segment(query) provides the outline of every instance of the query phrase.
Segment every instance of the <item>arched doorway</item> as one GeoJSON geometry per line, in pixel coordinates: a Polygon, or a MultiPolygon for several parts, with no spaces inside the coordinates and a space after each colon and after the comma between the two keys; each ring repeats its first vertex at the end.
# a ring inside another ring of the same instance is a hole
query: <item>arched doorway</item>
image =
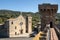
{"type": "Polygon", "coordinates": [[[53,27],[53,23],[51,21],[50,23],[50,28],[52,28],[53,27]]]}

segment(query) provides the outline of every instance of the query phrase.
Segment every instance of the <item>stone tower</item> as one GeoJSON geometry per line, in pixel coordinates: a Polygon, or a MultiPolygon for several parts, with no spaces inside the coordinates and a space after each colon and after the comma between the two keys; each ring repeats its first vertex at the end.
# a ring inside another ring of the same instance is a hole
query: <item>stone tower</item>
{"type": "Polygon", "coordinates": [[[26,19],[26,31],[27,33],[31,33],[32,31],[32,16],[29,14],[27,14],[26,19]]]}
{"type": "Polygon", "coordinates": [[[28,26],[29,26],[28,30],[29,28],[28,32],[31,33],[32,31],[32,17],[30,16],[28,16],[28,26]]]}
{"type": "Polygon", "coordinates": [[[57,12],[58,8],[58,5],[54,4],[53,5],[49,4],[41,4],[43,5],[38,5],[40,16],[41,14],[41,30],[43,30],[46,26],[46,24],[50,24],[50,26],[51,28],[55,26],[55,16],[57,12]]]}

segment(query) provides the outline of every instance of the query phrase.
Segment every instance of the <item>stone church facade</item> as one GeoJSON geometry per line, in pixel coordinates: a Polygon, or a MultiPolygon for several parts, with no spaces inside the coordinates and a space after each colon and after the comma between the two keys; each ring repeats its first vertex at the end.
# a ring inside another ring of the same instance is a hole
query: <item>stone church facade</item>
{"type": "Polygon", "coordinates": [[[32,17],[30,16],[25,16],[25,17],[22,15],[18,16],[19,17],[12,19],[14,18],[8,19],[9,20],[5,21],[4,26],[5,31],[2,32],[1,35],[11,37],[29,37],[32,32],[32,17]],[[2,35],[2,33],[3,33],[3,34],[2,35]]]}

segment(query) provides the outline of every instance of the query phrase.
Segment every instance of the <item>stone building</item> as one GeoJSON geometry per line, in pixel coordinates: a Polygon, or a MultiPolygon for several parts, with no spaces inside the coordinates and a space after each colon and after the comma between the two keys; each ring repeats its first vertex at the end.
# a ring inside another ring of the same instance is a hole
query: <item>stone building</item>
{"type": "Polygon", "coordinates": [[[43,30],[46,26],[46,24],[50,24],[50,27],[54,27],[55,25],[55,20],[56,22],[55,17],[58,9],[58,5],[54,4],[50,5],[52,4],[43,4],[38,6],[39,10],[39,12],[41,15],[41,30],[43,30]]]}
{"type": "Polygon", "coordinates": [[[1,35],[9,37],[29,37],[32,32],[32,18],[29,14],[29,16],[25,16],[22,15],[18,16],[19,17],[12,19],[14,18],[8,19],[6,22],[5,20],[4,26],[5,31],[4,29],[4,31],[0,33],[1,35]],[[2,35],[2,33],[3,33],[3,34],[2,35]]]}

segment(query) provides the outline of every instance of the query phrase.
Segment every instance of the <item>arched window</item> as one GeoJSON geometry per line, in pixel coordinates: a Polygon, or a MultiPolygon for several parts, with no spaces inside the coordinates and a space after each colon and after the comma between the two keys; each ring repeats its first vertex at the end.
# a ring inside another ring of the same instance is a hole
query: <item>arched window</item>
{"type": "Polygon", "coordinates": [[[22,33],[20,34],[23,34],[23,30],[19,31],[22,33]]]}
{"type": "Polygon", "coordinates": [[[53,27],[53,23],[51,21],[50,23],[50,28],[52,28],[53,27]]]}
{"type": "Polygon", "coordinates": [[[13,22],[10,23],[13,24],[13,22]]]}
{"type": "Polygon", "coordinates": [[[48,9],[47,9],[48,11],[50,10],[48,9]]]}
{"type": "Polygon", "coordinates": [[[51,9],[52,11],[54,10],[52,9],[51,9]]]}
{"type": "Polygon", "coordinates": [[[15,32],[15,35],[17,35],[17,32],[15,32]]]}
{"type": "Polygon", "coordinates": [[[43,10],[46,11],[46,9],[43,10]]]}
{"type": "Polygon", "coordinates": [[[17,29],[16,25],[15,28],[16,29],[17,29]]]}
{"type": "Polygon", "coordinates": [[[42,11],[42,9],[39,10],[42,11]]]}

